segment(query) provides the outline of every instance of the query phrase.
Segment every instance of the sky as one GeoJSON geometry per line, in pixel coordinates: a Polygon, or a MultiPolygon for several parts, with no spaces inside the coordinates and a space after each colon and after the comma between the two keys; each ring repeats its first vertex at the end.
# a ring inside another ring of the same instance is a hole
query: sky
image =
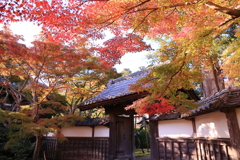
{"type": "MultiPolygon", "coordinates": [[[[147,67],[148,65],[148,60],[146,59],[147,51],[142,51],[144,52],[134,53],[129,53],[125,55],[121,58],[121,64],[118,64],[113,67],[117,69],[118,73],[119,72],[123,71],[124,68],[128,68],[133,72],[135,72],[139,70],[139,67],[143,67],[141,66],[147,67]]],[[[35,36],[41,32],[41,28],[38,26],[32,24],[34,23],[28,22],[22,22],[20,23],[15,23],[11,24],[10,29],[11,27],[12,32],[19,35],[23,35],[24,39],[25,39],[24,43],[28,46],[32,45],[31,44],[31,41],[33,41],[35,36]]]]}

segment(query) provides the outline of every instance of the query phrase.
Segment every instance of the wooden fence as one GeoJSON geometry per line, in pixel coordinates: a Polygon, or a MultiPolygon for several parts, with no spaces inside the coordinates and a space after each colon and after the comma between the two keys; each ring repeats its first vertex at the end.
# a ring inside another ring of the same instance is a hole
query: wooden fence
{"type": "Polygon", "coordinates": [[[95,138],[81,137],[82,138],[76,137],[68,137],[67,140],[61,143],[59,142],[54,138],[46,138],[44,150],[44,153],[47,159],[66,160],[107,160],[108,156],[108,145],[109,141],[108,138],[99,138],[93,137],[95,138]]]}
{"type": "MultiPolygon", "coordinates": [[[[230,139],[215,139],[193,138],[157,138],[158,144],[158,150],[159,160],[234,160],[232,150],[230,146],[230,139]]],[[[45,155],[48,160],[94,160],[108,160],[108,154],[109,138],[89,138],[85,137],[77,138],[69,137],[69,139],[61,143],[54,138],[46,138],[44,150],[45,155]]]]}
{"type": "Polygon", "coordinates": [[[158,140],[159,160],[234,160],[232,152],[230,145],[230,140],[228,139],[216,139],[212,140],[200,138],[183,138],[179,139],[163,138],[158,138],[158,140]]]}

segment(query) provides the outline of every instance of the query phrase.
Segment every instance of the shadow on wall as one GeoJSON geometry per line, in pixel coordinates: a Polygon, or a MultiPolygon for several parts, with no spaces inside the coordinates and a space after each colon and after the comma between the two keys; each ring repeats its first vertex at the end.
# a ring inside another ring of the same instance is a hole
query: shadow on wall
{"type": "Polygon", "coordinates": [[[225,129],[223,128],[225,127],[220,128],[222,127],[216,127],[216,126],[214,122],[210,122],[208,123],[202,123],[197,129],[197,137],[202,137],[217,138],[224,137],[229,138],[229,131],[225,129]]]}
{"type": "Polygon", "coordinates": [[[195,117],[195,120],[197,132],[197,137],[201,137],[218,138],[228,138],[230,137],[229,134],[226,117],[224,113],[219,111],[215,111],[217,112],[214,112],[202,115],[195,117]]]}

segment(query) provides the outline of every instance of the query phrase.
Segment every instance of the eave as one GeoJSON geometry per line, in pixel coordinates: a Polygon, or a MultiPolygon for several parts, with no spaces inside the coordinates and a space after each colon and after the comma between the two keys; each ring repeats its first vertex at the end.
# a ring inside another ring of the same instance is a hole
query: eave
{"type": "Polygon", "coordinates": [[[99,108],[103,107],[105,108],[109,106],[113,106],[127,104],[132,104],[132,102],[138,99],[146,97],[147,95],[151,95],[147,92],[141,92],[137,93],[134,93],[127,95],[119,97],[113,99],[109,99],[96,102],[91,104],[85,105],[79,105],[78,108],[82,111],[95,108],[99,108]]]}

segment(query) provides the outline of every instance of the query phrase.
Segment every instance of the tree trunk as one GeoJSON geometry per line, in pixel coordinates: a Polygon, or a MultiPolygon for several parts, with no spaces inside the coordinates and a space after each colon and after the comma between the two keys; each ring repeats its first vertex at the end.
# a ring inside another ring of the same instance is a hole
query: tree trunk
{"type": "Polygon", "coordinates": [[[217,64],[213,64],[211,69],[207,69],[203,68],[202,71],[202,72],[204,76],[204,80],[202,84],[202,89],[204,99],[205,98],[209,97],[222,90],[225,88],[224,83],[223,76],[222,78],[220,68],[217,64]]]}
{"type": "Polygon", "coordinates": [[[42,145],[42,135],[37,135],[35,136],[36,138],[35,147],[33,156],[33,160],[35,160],[39,159],[42,145]]]}
{"type": "Polygon", "coordinates": [[[236,112],[237,111],[233,108],[229,109],[222,110],[223,113],[224,111],[227,121],[227,123],[229,131],[231,147],[233,148],[233,155],[234,159],[239,159],[240,157],[240,139],[239,134],[240,136],[240,131],[237,117],[236,112]]]}

